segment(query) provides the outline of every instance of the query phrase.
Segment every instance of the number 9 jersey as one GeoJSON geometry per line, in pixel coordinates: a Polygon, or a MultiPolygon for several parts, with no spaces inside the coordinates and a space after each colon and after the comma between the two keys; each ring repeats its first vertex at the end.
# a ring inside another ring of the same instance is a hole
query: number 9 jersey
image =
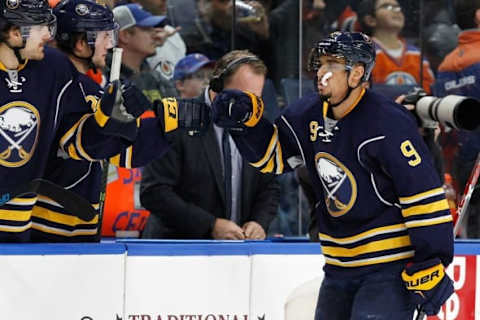
{"type": "Polygon", "coordinates": [[[439,257],[446,267],[453,258],[453,237],[452,220],[439,177],[427,148],[418,132],[414,118],[405,108],[377,94],[364,90],[358,99],[340,120],[334,120],[329,105],[316,94],[305,97],[289,107],[272,125],[263,118],[255,128],[248,128],[247,132],[234,138],[243,156],[261,171],[281,174],[305,163],[314,188],[322,249],[326,262],[325,271],[350,277],[374,271],[386,263],[397,263],[401,261],[423,261],[432,257],[439,257]]]}

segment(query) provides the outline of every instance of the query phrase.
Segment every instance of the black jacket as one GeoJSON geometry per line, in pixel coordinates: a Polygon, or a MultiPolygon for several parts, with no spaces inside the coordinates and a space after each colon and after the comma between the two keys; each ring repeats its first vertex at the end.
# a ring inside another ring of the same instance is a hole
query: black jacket
{"type": "MultiPolygon", "coordinates": [[[[225,218],[225,202],[224,187],[220,150],[212,123],[204,135],[191,136],[185,131],[178,130],[172,134],[171,139],[172,147],[165,156],[150,163],[143,171],[140,200],[143,206],[152,212],[145,228],[144,237],[151,238],[211,238],[211,233],[216,218],[225,218]]],[[[260,224],[266,232],[270,223],[276,214],[279,201],[279,186],[274,176],[261,173],[251,166],[244,159],[242,167],[240,226],[249,221],[254,221],[260,224]]]]}

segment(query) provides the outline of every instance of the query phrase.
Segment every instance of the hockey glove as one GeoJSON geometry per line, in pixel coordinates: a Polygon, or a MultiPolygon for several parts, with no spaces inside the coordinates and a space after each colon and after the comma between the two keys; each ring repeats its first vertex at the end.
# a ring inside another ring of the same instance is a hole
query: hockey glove
{"type": "Polygon", "coordinates": [[[124,101],[123,104],[126,110],[126,112],[136,118],[140,117],[145,111],[150,110],[152,104],[148,98],[144,95],[142,91],[131,82],[122,80],[121,90],[122,92],[122,97],[124,101]]]}
{"type": "Polygon", "coordinates": [[[119,136],[130,141],[134,141],[137,133],[137,125],[135,119],[135,117],[128,113],[123,103],[124,102],[120,88],[119,89],[120,82],[119,80],[115,80],[105,87],[105,90],[98,104],[94,114],[95,119],[98,125],[103,128],[103,131],[106,135],[119,136]]]}
{"type": "Polygon", "coordinates": [[[204,103],[191,99],[186,99],[166,98],[164,99],[155,101],[157,114],[160,119],[161,125],[164,132],[167,133],[171,132],[179,128],[188,130],[190,134],[200,134],[206,131],[211,121],[211,111],[209,106],[204,103]]]}
{"type": "Polygon", "coordinates": [[[411,293],[415,304],[420,305],[425,313],[428,315],[434,315],[438,313],[441,307],[445,302],[454,292],[453,281],[445,273],[444,267],[439,258],[435,258],[419,263],[408,264],[401,275],[406,287],[411,293]]]}
{"type": "Polygon", "coordinates": [[[263,114],[264,108],[264,104],[262,99],[249,92],[230,89],[224,90],[216,96],[212,104],[214,122],[219,126],[225,128],[243,129],[246,127],[254,127],[260,120],[263,114]]]}

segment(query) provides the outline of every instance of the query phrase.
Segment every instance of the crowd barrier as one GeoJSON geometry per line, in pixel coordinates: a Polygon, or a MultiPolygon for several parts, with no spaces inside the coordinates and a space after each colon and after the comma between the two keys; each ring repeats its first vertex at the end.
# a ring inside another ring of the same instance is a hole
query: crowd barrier
{"type": "MultiPolygon", "coordinates": [[[[322,268],[324,261],[318,244],[304,241],[240,241],[236,242],[200,241],[109,241],[96,244],[0,244],[0,319],[97,320],[311,320],[320,284],[323,277],[322,268]]],[[[480,242],[462,241],[455,244],[455,259],[446,272],[454,279],[456,292],[447,302],[438,316],[428,318],[445,320],[462,319],[480,319],[480,296],[478,292],[480,275],[480,242]]]]}

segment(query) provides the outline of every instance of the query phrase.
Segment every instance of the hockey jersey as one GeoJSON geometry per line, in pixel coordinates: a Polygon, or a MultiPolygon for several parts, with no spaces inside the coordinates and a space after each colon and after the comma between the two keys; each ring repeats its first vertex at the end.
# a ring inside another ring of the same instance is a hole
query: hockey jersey
{"type": "MultiPolygon", "coordinates": [[[[406,43],[406,41],[402,39],[403,47],[403,51],[400,58],[396,58],[389,55],[387,51],[377,39],[373,38],[376,46],[376,57],[375,66],[372,72],[372,81],[375,83],[380,83],[392,85],[414,85],[420,82],[420,51],[414,46],[406,43]]],[[[423,60],[423,86],[424,90],[430,93],[430,87],[434,80],[434,76],[427,60],[423,60]]]]}
{"type": "MultiPolygon", "coordinates": [[[[478,49],[480,45],[480,31],[476,30],[469,30],[462,32],[459,36],[459,44],[457,48],[447,55],[439,67],[436,81],[433,87],[433,92],[435,96],[442,97],[453,94],[457,95],[474,97],[480,100],[480,53],[478,49]]],[[[480,151],[480,134],[478,130],[474,132],[459,130],[459,148],[458,157],[466,162],[474,161],[480,151]]]]}
{"type": "MultiPolygon", "coordinates": [[[[56,202],[44,197],[40,196],[33,210],[33,227],[32,238],[39,241],[95,241],[99,225],[99,215],[90,221],[84,221],[77,217],[74,212],[69,212],[56,202]]],[[[54,151],[55,156],[49,163],[45,176],[46,179],[80,195],[88,200],[95,209],[99,209],[99,200],[102,182],[102,167],[100,161],[78,161],[68,158],[58,157],[54,151]]],[[[160,156],[168,150],[168,144],[161,129],[157,118],[140,119],[137,137],[134,143],[128,146],[121,152],[109,159],[111,165],[127,168],[132,168],[146,165],[150,161],[160,156]]],[[[97,103],[104,90],[94,81],[82,73],[78,77],[78,82],[85,99],[94,111],[97,103]]]]}
{"type": "Polygon", "coordinates": [[[326,262],[325,271],[350,276],[371,272],[387,263],[397,263],[401,261],[421,261],[438,256],[446,266],[451,262],[453,253],[453,239],[452,220],[441,184],[428,150],[419,134],[413,117],[402,107],[370,91],[365,92],[343,118],[335,121],[328,117],[328,104],[322,102],[317,94],[307,96],[288,108],[273,125],[263,118],[255,128],[248,128],[246,134],[233,136],[243,156],[262,172],[282,173],[293,169],[299,165],[305,164],[315,190],[316,208],[320,231],[319,236],[326,262]]]}
{"type": "Polygon", "coordinates": [[[8,70],[0,64],[0,135],[0,199],[0,241],[30,241],[30,230],[32,226],[31,211],[38,197],[34,194],[11,199],[10,194],[12,190],[36,178],[43,178],[49,159],[50,150],[56,150],[63,147],[80,159],[88,159],[109,157],[124,144],[124,139],[106,137],[96,122],[77,85],[77,72],[66,56],[53,48],[45,48],[45,58],[40,61],[27,61],[15,70],[8,70]]]}

